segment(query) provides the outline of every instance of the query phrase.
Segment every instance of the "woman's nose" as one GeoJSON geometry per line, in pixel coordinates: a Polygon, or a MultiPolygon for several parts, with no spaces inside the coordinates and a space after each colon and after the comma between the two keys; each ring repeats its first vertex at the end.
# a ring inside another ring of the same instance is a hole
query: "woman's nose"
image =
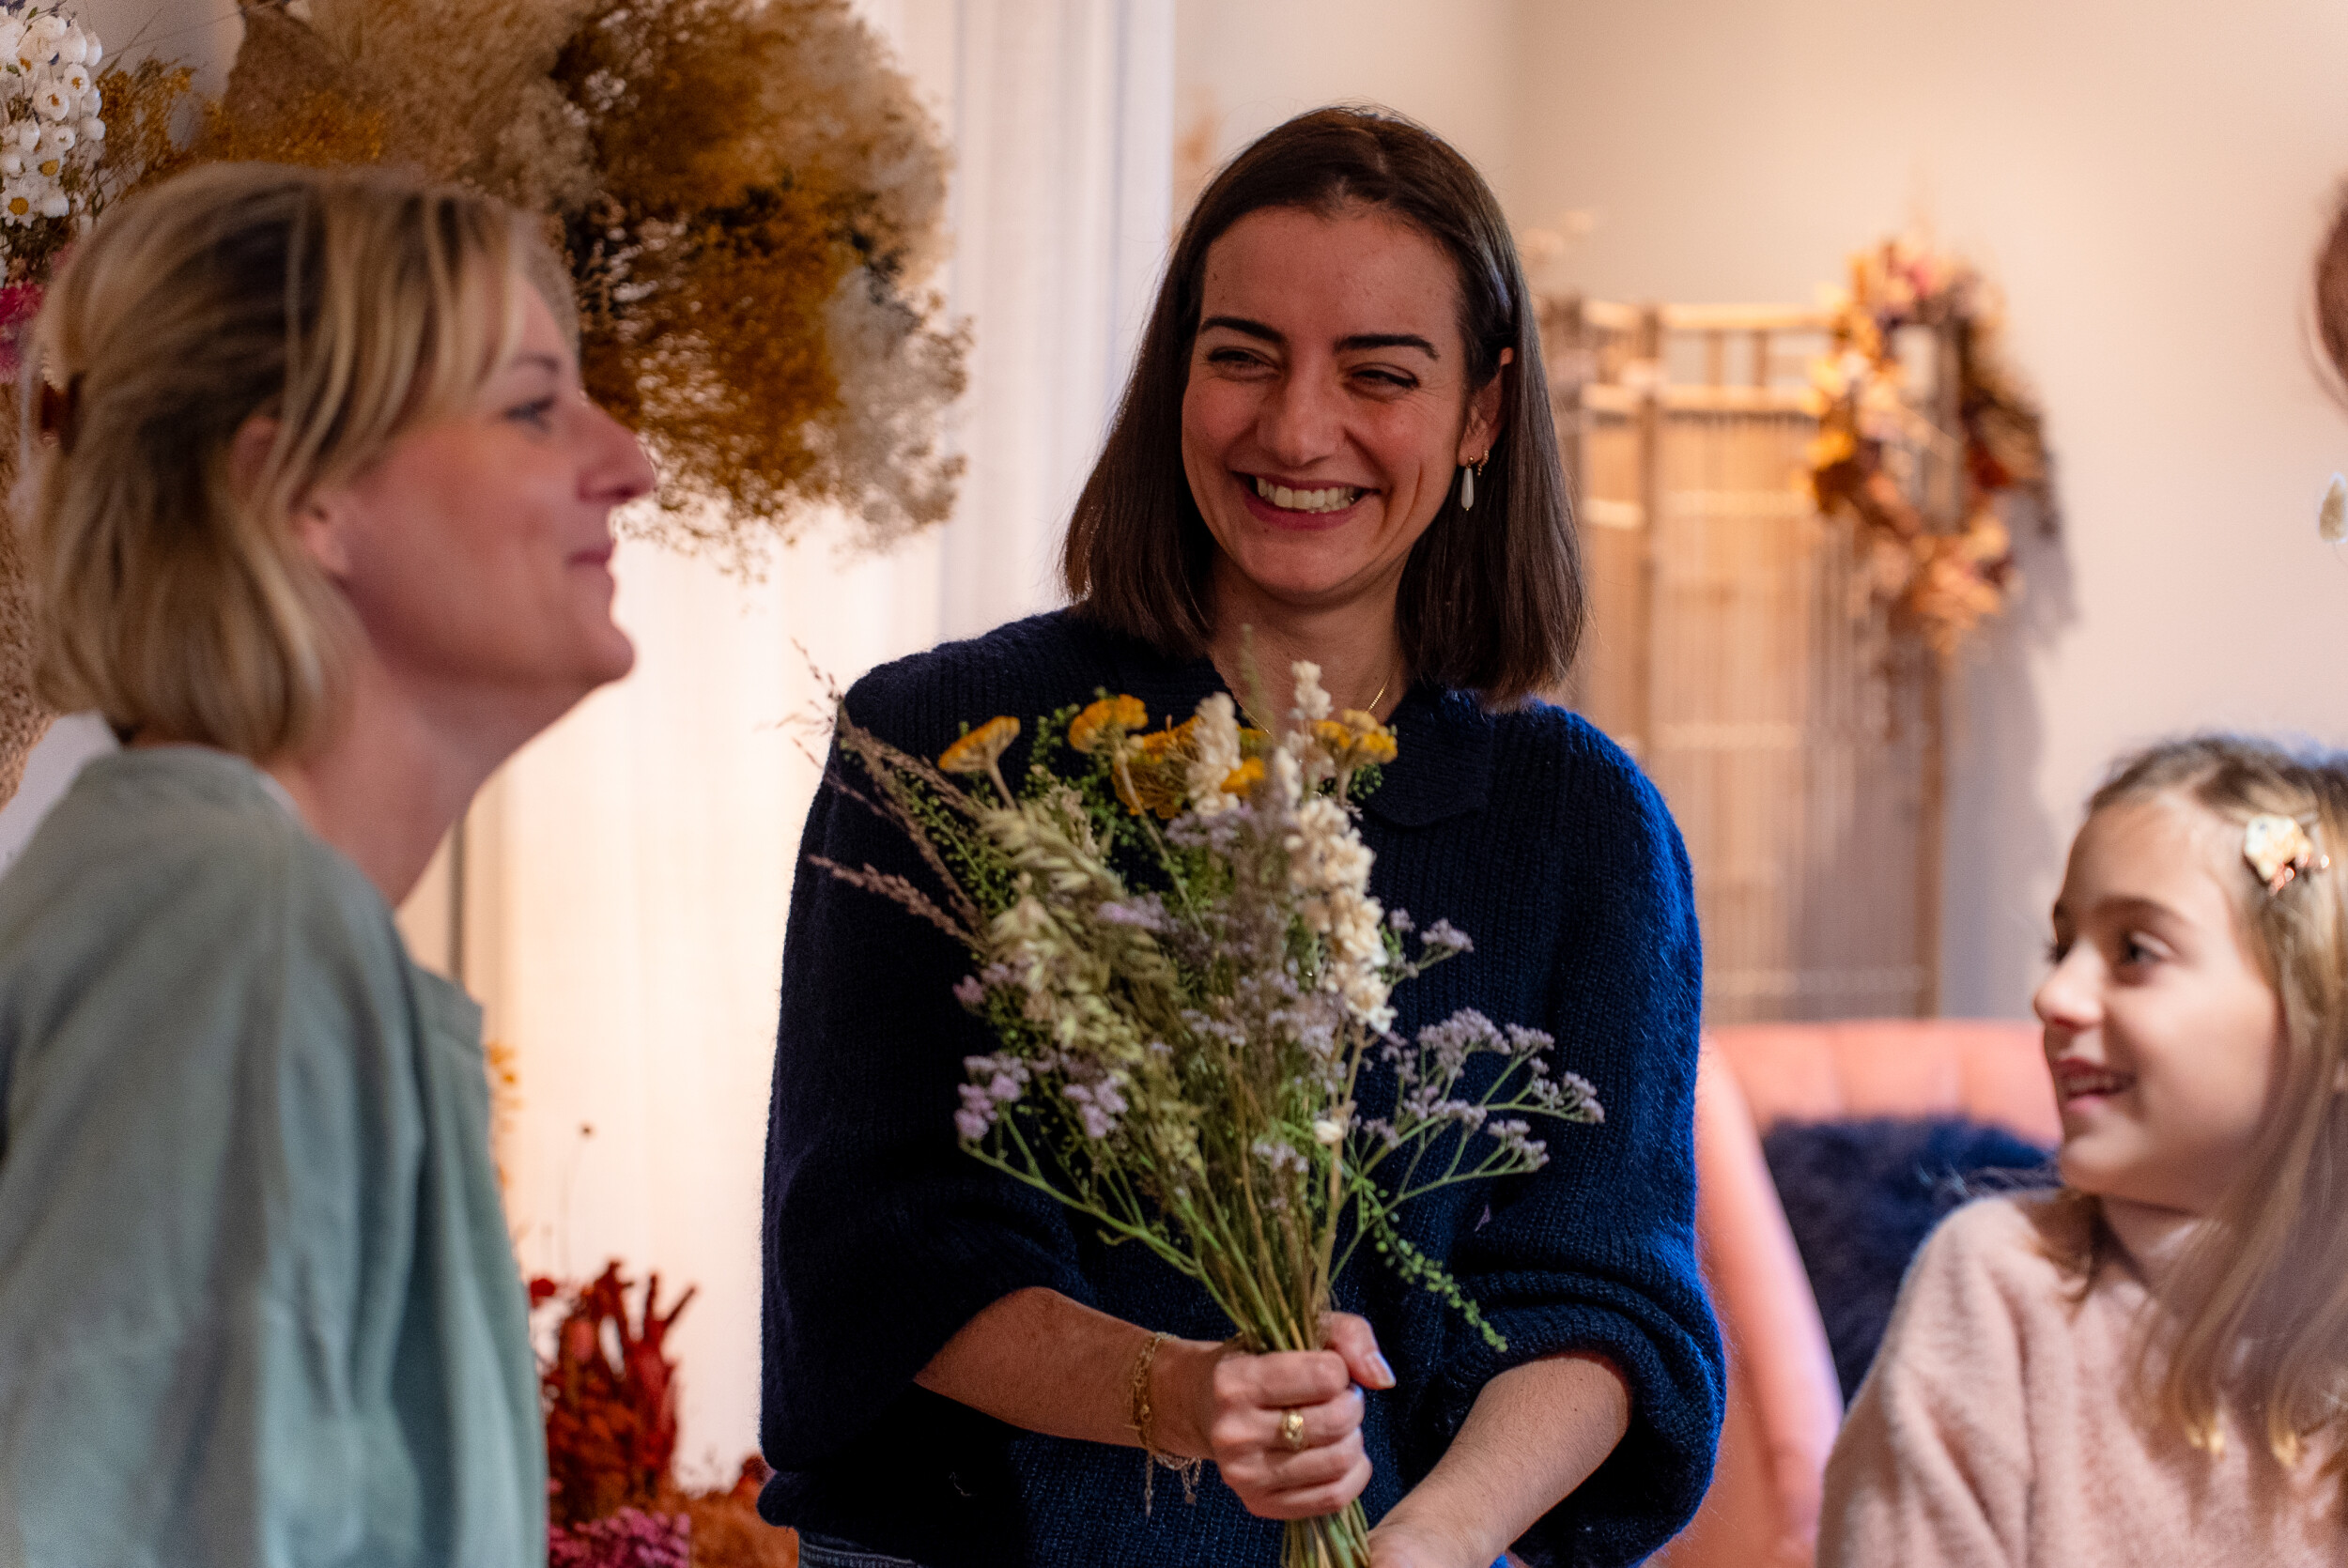
{"type": "Polygon", "coordinates": [[[595,459],[589,467],[585,484],[595,499],[612,506],[622,505],[651,492],[657,484],[657,474],[637,434],[595,404],[588,404],[592,442],[595,448],[595,459]]]}
{"type": "Polygon", "coordinates": [[[1300,469],[1336,451],[1341,441],[1342,424],[1337,392],[1325,377],[1308,372],[1284,377],[1265,402],[1259,420],[1259,438],[1270,455],[1285,467],[1300,469]]]}

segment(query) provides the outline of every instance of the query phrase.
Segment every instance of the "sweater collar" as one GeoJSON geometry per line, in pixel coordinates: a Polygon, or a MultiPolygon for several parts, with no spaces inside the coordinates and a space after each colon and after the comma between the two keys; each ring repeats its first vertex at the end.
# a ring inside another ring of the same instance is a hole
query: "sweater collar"
{"type": "MultiPolygon", "coordinates": [[[[1381,785],[1365,802],[1365,811],[1393,826],[1415,829],[1482,808],[1488,804],[1494,738],[1494,724],[1471,693],[1423,684],[1407,692],[1389,721],[1398,740],[1398,759],[1383,768],[1381,785]]],[[[1106,663],[1120,690],[1142,699],[1155,722],[1187,717],[1206,696],[1228,689],[1210,657],[1168,661],[1138,642],[1110,634],[1101,634],[1106,643],[1106,663]]]]}

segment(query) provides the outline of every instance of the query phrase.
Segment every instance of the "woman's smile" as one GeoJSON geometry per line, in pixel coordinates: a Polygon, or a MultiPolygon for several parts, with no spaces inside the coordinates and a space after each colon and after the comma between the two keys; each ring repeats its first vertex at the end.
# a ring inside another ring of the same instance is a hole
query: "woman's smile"
{"type": "Polygon", "coordinates": [[[1275,479],[1270,475],[1233,475],[1242,487],[1244,501],[1249,513],[1269,527],[1310,531],[1337,528],[1353,519],[1362,503],[1377,493],[1367,486],[1275,479]]]}

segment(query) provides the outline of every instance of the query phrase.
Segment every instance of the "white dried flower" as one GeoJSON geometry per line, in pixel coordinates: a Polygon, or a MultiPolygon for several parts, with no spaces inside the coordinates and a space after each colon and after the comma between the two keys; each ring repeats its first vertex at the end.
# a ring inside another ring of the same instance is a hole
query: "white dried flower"
{"type": "Polygon", "coordinates": [[[1315,662],[1299,660],[1290,668],[1295,684],[1295,702],[1292,715],[1305,724],[1327,718],[1331,711],[1331,699],[1320,684],[1321,669],[1315,662]]]}
{"type": "Polygon", "coordinates": [[[1233,797],[1224,792],[1223,785],[1240,766],[1242,760],[1238,727],[1233,699],[1228,694],[1217,692],[1201,700],[1197,710],[1197,724],[1194,733],[1195,753],[1186,769],[1186,788],[1192,808],[1203,816],[1216,816],[1237,804],[1233,797]]]}
{"type": "Polygon", "coordinates": [[[53,11],[39,16],[31,22],[28,31],[29,37],[38,44],[45,45],[53,49],[61,42],[69,31],[69,25],[63,18],[53,11]]]}
{"type": "Polygon", "coordinates": [[[71,210],[71,203],[62,192],[53,192],[41,199],[39,205],[41,215],[52,218],[62,218],[68,216],[71,210]]]}
{"type": "Polygon", "coordinates": [[[103,120],[92,115],[80,122],[79,134],[83,140],[92,143],[101,142],[105,139],[106,128],[103,120]]]}
{"type": "Polygon", "coordinates": [[[38,87],[31,97],[37,112],[43,117],[53,122],[62,120],[72,115],[76,107],[75,98],[54,83],[50,83],[38,87]]]}
{"type": "Polygon", "coordinates": [[[77,98],[90,90],[93,84],[91,74],[83,65],[76,63],[67,66],[56,73],[54,79],[54,83],[77,98]]]}
{"type": "Polygon", "coordinates": [[[47,127],[42,135],[42,150],[49,153],[61,154],[71,150],[78,141],[75,131],[70,125],[57,124],[47,127]]]}
{"type": "Polygon", "coordinates": [[[78,28],[69,27],[58,46],[58,59],[68,66],[78,68],[86,61],[88,47],[87,39],[78,28]]]}
{"type": "Polygon", "coordinates": [[[26,30],[23,23],[11,18],[0,18],[0,57],[12,62],[20,55],[26,30]]]}

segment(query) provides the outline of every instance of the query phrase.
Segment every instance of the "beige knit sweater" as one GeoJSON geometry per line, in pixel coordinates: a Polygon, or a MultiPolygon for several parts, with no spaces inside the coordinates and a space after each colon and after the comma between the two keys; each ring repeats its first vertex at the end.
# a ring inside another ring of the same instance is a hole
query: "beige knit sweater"
{"type": "Polygon", "coordinates": [[[2130,1261],[2105,1268],[2082,1302],[2074,1279],[2048,1259],[2044,1242],[2061,1219],[2043,1198],[1999,1197],[1970,1204],[1942,1223],[1910,1268],[1880,1352],[1847,1416],[1828,1466],[1818,1554],[1819,1568],[2152,1568],[2245,1564],[2269,1568],[2348,1564],[2348,1539],[2334,1481],[2322,1478],[2312,1456],[2287,1472],[2249,1433],[2231,1422],[2218,1455],[2195,1450],[2179,1436],[2151,1431],[2126,1394],[2134,1370],[2136,1316],[2147,1298],[2139,1265],[2157,1269],[2185,1232],[2140,1216],[2114,1217],[2130,1261]]]}

